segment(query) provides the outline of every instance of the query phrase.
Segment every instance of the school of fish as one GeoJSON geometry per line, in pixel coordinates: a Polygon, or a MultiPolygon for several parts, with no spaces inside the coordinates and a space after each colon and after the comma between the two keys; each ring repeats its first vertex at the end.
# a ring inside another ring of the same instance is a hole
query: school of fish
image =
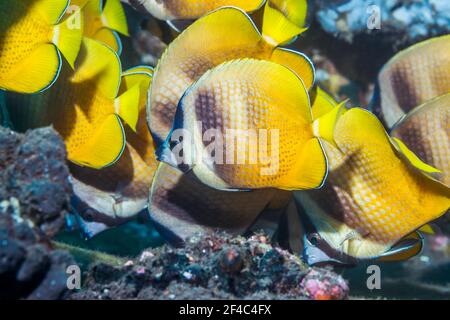
{"type": "Polygon", "coordinates": [[[424,41],[398,53],[380,71],[377,83],[378,114],[362,108],[348,108],[318,86],[313,62],[304,54],[284,47],[308,30],[308,0],[165,0],[125,0],[134,9],[164,21],[180,33],[168,46],[155,67],[140,65],[123,70],[121,58],[123,48],[121,37],[130,36],[126,12],[120,0],[21,0],[0,2],[0,89],[6,92],[7,111],[15,129],[22,130],[51,125],[58,131],[66,145],[73,190],[72,205],[73,217],[88,238],[143,214],[168,242],[178,246],[195,233],[221,229],[237,235],[262,228],[283,246],[298,254],[310,265],[325,264],[354,265],[362,261],[402,261],[419,254],[424,244],[422,233],[434,233],[431,223],[450,209],[450,127],[450,35],[424,41]],[[252,13],[261,14],[260,29],[251,17],[252,13]]]}

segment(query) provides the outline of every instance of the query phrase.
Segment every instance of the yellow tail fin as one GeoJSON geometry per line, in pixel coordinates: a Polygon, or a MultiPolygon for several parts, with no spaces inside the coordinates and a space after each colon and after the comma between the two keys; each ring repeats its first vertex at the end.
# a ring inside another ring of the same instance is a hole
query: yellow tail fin
{"type": "Polygon", "coordinates": [[[73,68],[80,49],[83,36],[83,15],[80,10],[76,10],[70,17],[58,24],[54,27],[53,32],[52,42],[56,45],[68,62],[71,67],[73,68]]]}
{"type": "Polygon", "coordinates": [[[313,132],[316,137],[319,137],[324,139],[335,146],[334,135],[335,126],[340,116],[346,111],[345,106],[345,101],[336,106],[331,111],[320,117],[313,122],[313,132]]]}
{"type": "Polygon", "coordinates": [[[305,28],[307,12],[307,0],[269,0],[266,5],[264,13],[262,33],[267,42],[275,46],[289,42],[308,28],[305,28]]]}
{"type": "Polygon", "coordinates": [[[140,108],[139,104],[141,100],[140,97],[140,85],[135,85],[130,89],[125,92],[115,100],[115,109],[117,114],[136,132],[136,127],[138,120],[140,108]]]}
{"type": "Polygon", "coordinates": [[[69,152],[69,160],[80,165],[98,169],[114,164],[119,159],[123,152],[126,143],[124,129],[119,118],[113,114],[107,117],[96,131],[89,141],[81,148],[73,152],[69,152]]]}
{"type": "Polygon", "coordinates": [[[125,13],[120,0],[108,0],[105,5],[103,9],[102,16],[102,21],[104,25],[122,34],[127,36],[129,35],[128,30],[127,22],[125,13]]]}
{"type": "Polygon", "coordinates": [[[322,89],[318,86],[316,86],[315,91],[315,95],[314,100],[312,105],[312,109],[313,119],[315,120],[333,110],[339,103],[328,93],[322,89]]]}

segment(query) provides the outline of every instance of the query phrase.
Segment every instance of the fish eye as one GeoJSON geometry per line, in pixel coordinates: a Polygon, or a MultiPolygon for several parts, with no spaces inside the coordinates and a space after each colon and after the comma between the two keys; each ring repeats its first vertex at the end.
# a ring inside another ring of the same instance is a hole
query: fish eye
{"type": "Polygon", "coordinates": [[[321,239],[320,235],[316,233],[313,233],[308,236],[308,240],[312,245],[316,246],[319,242],[320,238],[321,239]]]}
{"type": "Polygon", "coordinates": [[[91,222],[94,220],[94,216],[95,214],[94,210],[90,209],[88,209],[84,211],[83,217],[86,221],[91,222]]]}

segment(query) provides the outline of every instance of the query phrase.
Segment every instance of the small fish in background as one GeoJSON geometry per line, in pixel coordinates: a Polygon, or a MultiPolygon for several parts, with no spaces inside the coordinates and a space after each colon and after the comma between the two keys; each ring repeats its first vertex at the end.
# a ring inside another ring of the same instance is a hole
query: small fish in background
{"type": "Polygon", "coordinates": [[[441,171],[436,174],[436,178],[447,186],[450,186],[450,93],[438,97],[430,100],[412,110],[398,121],[391,129],[391,135],[403,141],[418,157],[441,171]]]}
{"type": "MultiPolygon", "coordinates": [[[[446,212],[450,205],[450,189],[430,176],[436,169],[424,163],[405,146],[400,140],[389,137],[381,123],[375,116],[366,110],[358,108],[342,111],[335,122],[329,121],[327,125],[332,127],[332,136],[329,131],[323,131],[325,137],[323,144],[328,158],[330,171],[324,187],[320,190],[295,191],[294,195],[301,211],[301,218],[306,230],[303,258],[309,264],[333,263],[351,265],[363,260],[400,261],[411,257],[420,252],[423,241],[418,229],[429,232],[427,223],[438,218],[446,212]]],[[[320,118],[316,126],[320,128],[325,127],[320,118]]],[[[334,108],[343,108],[330,106],[330,111],[334,108]]]]}
{"type": "MultiPolygon", "coordinates": [[[[158,165],[155,156],[153,141],[147,127],[145,117],[145,110],[146,96],[142,93],[139,105],[140,111],[136,132],[125,126],[125,131],[127,143],[123,153],[119,160],[113,165],[99,170],[70,164],[71,182],[74,191],[73,208],[78,215],[78,221],[87,237],[92,237],[108,228],[120,225],[136,217],[140,214],[145,214],[149,195],[149,188],[158,165]]],[[[149,88],[153,71],[151,67],[141,66],[123,72],[119,95],[128,91],[136,85],[141,87],[140,92],[145,93],[149,88]]]]}
{"type": "Polygon", "coordinates": [[[71,0],[71,6],[77,6],[83,9],[83,13],[85,18],[85,25],[84,36],[101,42],[109,46],[120,55],[122,50],[122,44],[118,33],[128,36],[128,27],[125,13],[120,0],[71,0]]]}
{"type": "Polygon", "coordinates": [[[72,68],[73,67],[81,46],[83,27],[83,17],[79,12],[75,12],[65,20],[61,21],[69,5],[69,0],[25,0],[23,1],[1,1],[0,6],[0,61],[0,89],[22,93],[35,93],[43,91],[52,86],[58,77],[63,63],[61,54],[72,68]]]}
{"type": "Polygon", "coordinates": [[[166,0],[162,1],[158,0],[125,0],[124,2],[128,3],[137,10],[141,12],[148,13],[160,20],[168,21],[166,22],[177,31],[184,28],[179,26],[186,25],[208,13],[213,11],[221,7],[230,6],[237,7],[249,13],[257,10],[265,4],[265,0],[183,0],[179,1],[175,0],[166,0]]]}
{"type": "Polygon", "coordinates": [[[314,68],[311,61],[304,54],[277,47],[290,41],[306,30],[305,25],[307,11],[306,0],[284,0],[282,1],[269,1],[265,7],[262,35],[258,30],[249,16],[243,11],[237,8],[222,8],[204,16],[191,25],[170,44],[157,65],[150,93],[147,114],[150,129],[157,145],[161,144],[167,137],[171,129],[179,100],[189,87],[207,71],[227,61],[242,58],[252,58],[271,61],[281,64],[290,68],[301,78],[308,89],[313,87],[315,76],[314,68]]]}
{"type": "Polygon", "coordinates": [[[382,118],[389,129],[403,116],[414,108],[424,103],[429,100],[450,92],[450,51],[450,35],[446,35],[427,40],[414,45],[402,51],[393,57],[383,68],[380,72],[378,79],[382,118]]]}
{"type": "MultiPolygon", "coordinates": [[[[262,216],[272,216],[275,225],[292,197],[290,192],[275,189],[271,188],[246,192],[229,192],[217,190],[206,186],[192,175],[186,174],[162,162],[158,168],[151,188],[148,209],[150,217],[160,233],[171,243],[175,245],[182,245],[186,239],[198,232],[211,232],[217,229],[225,230],[233,234],[242,234],[257,223],[257,229],[267,229],[256,220],[262,216]]],[[[268,226],[267,231],[270,232],[273,226],[268,226]]]]}
{"type": "Polygon", "coordinates": [[[158,159],[180,169],[185,172],[191,171],[204,184],[220,190],[242,190],[268,188],[276,188],[286,190],[296,190],[318,188],[323,185],[327,172],[327,162],[319,139],[314,136],[310,102],[308,92],[302,80],[288,68],[273,62],[251,59],[244,59],[227,62],[205,73],[186,93],[180,101],[172,131],[166,141],[157,151],[158,159]],[[182,146],[185,159],[176,159],[180,140],[176,137],[178,128],[190,133],[191,140],[184,136],[182,146]],[[208,130],[212,130],[223,138],[215,137],[214,143],[204,137],[208,130]],[[240,131],[238,139],[229,136],[229,129],[240,131]],[[212,143],[215,152],[210,152],[212,143]],[[191,159],[188,154],[193,154],[191,159]]]}

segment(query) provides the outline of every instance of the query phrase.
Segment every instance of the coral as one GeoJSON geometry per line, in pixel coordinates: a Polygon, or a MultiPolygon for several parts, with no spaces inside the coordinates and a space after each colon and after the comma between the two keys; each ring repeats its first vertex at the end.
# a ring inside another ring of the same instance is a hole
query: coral
{"type": "Polygon", "coordinates": [[[46,128],[30,131],[23,135],[14,132],[0,127],[0,201],[13,199],[18,202],[17,219],[26,220],[41,231],[45,236],[54,236],[64,225],[64,214],[68,207],[70,199],[71,189],[68,178],[69,174],[65,161],[66,153],[63,142],[53,129],[46,128]]]}
{"type": "Polygon", "coordinates": [[[68,180],[68,170],[65,164],[65,148],[59,136],[50,128],[35,130],[22,135],[0,127],[0,298],[8,298],[55,299],[63,296],[66,286],[66,266],[74,263],[72,257],[65,252],[52,249],[48,239],[62,229],[64,222],[64,212],[68,207],[70,191],[70,186],[68,180]]]}
{"type": "Polygon", "coordinates": [[[408,43],[416,42],[421,39],[428,38],[433,36],[445,34],[450,32],[450,3],[446,0],[430,0],[426,1],[418,0],[349,0],[345,1],[339,0],[316,0],[316,18],[325,31],[351,42],[356,35],[365,33],[380,32],[390,39],[408,43]],[[378,30],[376,24],[372,18],[377,15],[381,18],[378,30]],[[374,28],[368,28],[368,24],[373,23],[374,28]]]}
{"type": "Polygon", "coordinates": [[[338,275],[327,269],[311,269],[304,265],[298,257],[269,243],[268,238],[263,234],[256,234],[248,238],[240,237],[233,238],[224,232],[205,235],[196,235],[188,239],[185,247],[176,249],[167,245],[158,248],[145,250],[134,260],[129,260],[118,266],[102,263],[94,264],[89,270],[81,291],[71,294],[70,299],[231,299],[313,299],[326,297],[343,299],[347,297],[348,288],[344,280],[338,275]],[[305,277],[315,280],[323,289],[323,295],[313,294],[304,286],[305,277]]]}

